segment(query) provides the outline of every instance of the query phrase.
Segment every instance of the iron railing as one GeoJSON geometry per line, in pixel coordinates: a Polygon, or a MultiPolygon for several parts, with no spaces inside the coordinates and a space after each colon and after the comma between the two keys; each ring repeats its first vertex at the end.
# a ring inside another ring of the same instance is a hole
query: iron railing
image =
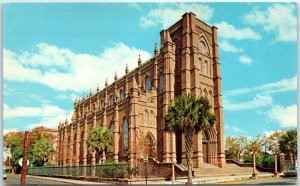
{"type": "Polygon", "coordinates": [[[117,163],[119,164],[115,164],[93,165],[88,165],[82,166],[84,165],[74,166],[60,166],[38,167],[28,167],[28,171],[27,174],[32,175],[37,175],[58,176],[68,176],[81,177],[79,176],[88,177],[92,177],[113,178],[123,178],[127,176],[128,174],[129,168],[127,163],[117,163]]]}

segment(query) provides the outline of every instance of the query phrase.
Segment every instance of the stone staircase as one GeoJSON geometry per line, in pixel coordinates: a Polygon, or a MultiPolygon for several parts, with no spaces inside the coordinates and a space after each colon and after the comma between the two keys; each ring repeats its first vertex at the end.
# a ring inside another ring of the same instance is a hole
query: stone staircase
{"type": "MultiPolygon", "coordinates": [[[[251,167],[240,167],[239,165],[233,164],[227,164],[223,167],[222,168],[209,164],[204,163],[204,164],[201,165],[201,167],[192,169],[195,171],[194,174],[195,177],[217,176],[230,176],[247,174],[251,175],[253,171],[253,168],[251,167]]],[[[258,175],[260,173],[257,169],[256,171],[258,175]]]]}

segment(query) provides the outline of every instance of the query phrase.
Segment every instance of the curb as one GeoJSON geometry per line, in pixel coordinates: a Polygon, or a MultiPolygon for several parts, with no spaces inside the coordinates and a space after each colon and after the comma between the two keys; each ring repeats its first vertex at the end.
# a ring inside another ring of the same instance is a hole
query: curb
{"type": "Polygon", "coordinates": [[[49,180],[54,181],[65,183],[80,184],[94,185],[105,184],[107,185],[107,183],[102,183],[96,182],[84,181],[76,180],[68,179],[70,180],[59,178],[51,177],[47,177],[37,176],[27,175],[27,177],[29,177],[37,179],[49,180]]]}

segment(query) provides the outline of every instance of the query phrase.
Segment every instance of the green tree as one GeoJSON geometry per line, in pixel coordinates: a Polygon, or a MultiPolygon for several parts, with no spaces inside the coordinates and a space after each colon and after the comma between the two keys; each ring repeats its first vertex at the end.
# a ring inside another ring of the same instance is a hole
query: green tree
{"type": "Polygon", "coordinates": [[[89,133],[87,141],[88,149],[91,152],[98,152],[99,154],[104,153],[104,154],[112,149],[113,137],[113,136],[112,132],[105,128],[101,127],[97,127],[92,129],[91,129],[90,133],[89,133]]]}
{"type": "Polygon", "coordinates": [[[263,140],[260,135],[258,135],[250,141],[247,145],[246,147],[246,151],[249,153],[253,153],[253,152],[257,153],[261,153],[262,152],[263,140]]]}
{"type": "Polygon", "coordinates": [[[187,161],[188,173],[188,180],[187,184],[192,184],[192,157],[193,153],[192,149],[193,143],[193,137],[194,133],[208,128],[213,125],[215,121],[215,117],[210,111],[210,107],[208,99],[203,97],[198,97],[190,95],[186,96],[178,97],[173,101],[172,101],[169,107],[167,116],[166,117],[166,131],[176,132],[177,131],[185,133],[185,144],[187,161]]]}
{"type": "Polygon", "coordinates": [[[262,159],[263,161],[262,154],[262,150],[263,140],[260,135],[257,135],[256,137],[252,139],[248,145],[247,144],[246,148],[248,152],[248,153],[252,153],[253,157],[253,172],[252,176],[253,178],[257,178],[256,169],[256,164],[262,165],[262,159]],[[260,161],[257,161],[258,160],[260,161]]]}
{"type": "Polygon", "coordinates": [[[44,139],[50,142],[53,142],[55,139],[55,135],[53,133],[47,132],[47,128],[43,126],[38,126],[34,128],[30,131],[29,136],[29,144],[31,147],[35,147],[34,146],[39,140],[44,139]]]}
{"type": "Polygon", "coordinates": [[[297,130],[295,129],[288,131],[280,137],[279,142],[279,147],[280,151],[287,155],[288,157],[291,153],[293,161],[293,166],[297,165],[296,164],[297,154],[297,130]]]}
{"type": "Polygon", "coordinates": [[[245,149],[248,143],[247,138],[243,136],[234,137],[228,136],[225,140],[225,154],[227,159],[234,159],[240,162],[241,154],[245,149]]]}
{"type": "Polygon", "coordinates": [[[4,145],[6,148],[10,148],[11,152],[11,154],[14,150],[14,148],[19,147],[23,147],[24,143],[23,144],[24,133],[20,132],[10,132],[6,134],[3,137],[4,145]]]}
{"type": "Polygon", "coordinates": [[[41,161],[43,166],[51,157],[52,157],[55,152],[55,150],[53,148],[53,144],[49,141],[45,139],[40,139],[42,140],[37,141],[35,145],[34,146],[33,151],[33,155],[36,159],[41,161]]]}
{"type": "Polygon", "coordinates": [[[23,155],[24,147],[16,147],[12,152],[12,157],[15,161],[15,163],[18,163],[19,159],[23,157],[23,155]]]}
{"type": "Polygon", "coordinates": [[[269,167],[273,167],[274,165],[274,174],[276,177],[278,173],[277,168],[278,167],[277,164],[278,156],[280,152],[280,149],[279,142],[282,136],[286,131],[277,131],[271,134],[271,135],[267,137],[266,142],[268,151],[272,153],[274,156],[273,158],[269,157],[270,158],[265,158],[265,161],[262,163],[266,162],[267,163],[263,166],[269,167]]]}

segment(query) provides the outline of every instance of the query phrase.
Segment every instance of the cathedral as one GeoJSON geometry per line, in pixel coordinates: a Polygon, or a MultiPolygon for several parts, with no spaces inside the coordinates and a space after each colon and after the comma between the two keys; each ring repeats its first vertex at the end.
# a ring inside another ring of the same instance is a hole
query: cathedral
{"type": "Polygon", "coordinates": [[[184,137],[182,133],[171,133],[164,130],[165,120],[170,102],[176,97],[189,94],[207,97],[212,107],[212,111],[216,117],[216,125],[193,136],[193,167],[197,168],[206,163],[221,167],[225,166],[224,139],[224,129],[222,99],[222,92],[218,44],[217,28],[209,25],[196,18],[195,13],[185,13],[179,21],[167,29],[160,32],[160,45],[155,47],[153,57],[144,63],[141,57],[137,57],[137,67],[131,71],[125,66],[125,75],[119,78],[115,75],[114,82],[110,84],[106,81],[104,89],[93,92],[79,100],[74,101],[74,110],[71,121],[60,122],[58,128],[59,134],[57,148],[57,165],[62,166],[95,165],[108,158],[112,158],[117,162],[125,161],[134,166],[137,161],[147,156],[161,162],[175,162],[179,164],[185,164],[186,160],[184,137]],[[105,154],[92,153],[88,151],[86,143],[90,129],[100,126],[109,129],[113,134],[113,147],[111,151],[105,154]]]}

